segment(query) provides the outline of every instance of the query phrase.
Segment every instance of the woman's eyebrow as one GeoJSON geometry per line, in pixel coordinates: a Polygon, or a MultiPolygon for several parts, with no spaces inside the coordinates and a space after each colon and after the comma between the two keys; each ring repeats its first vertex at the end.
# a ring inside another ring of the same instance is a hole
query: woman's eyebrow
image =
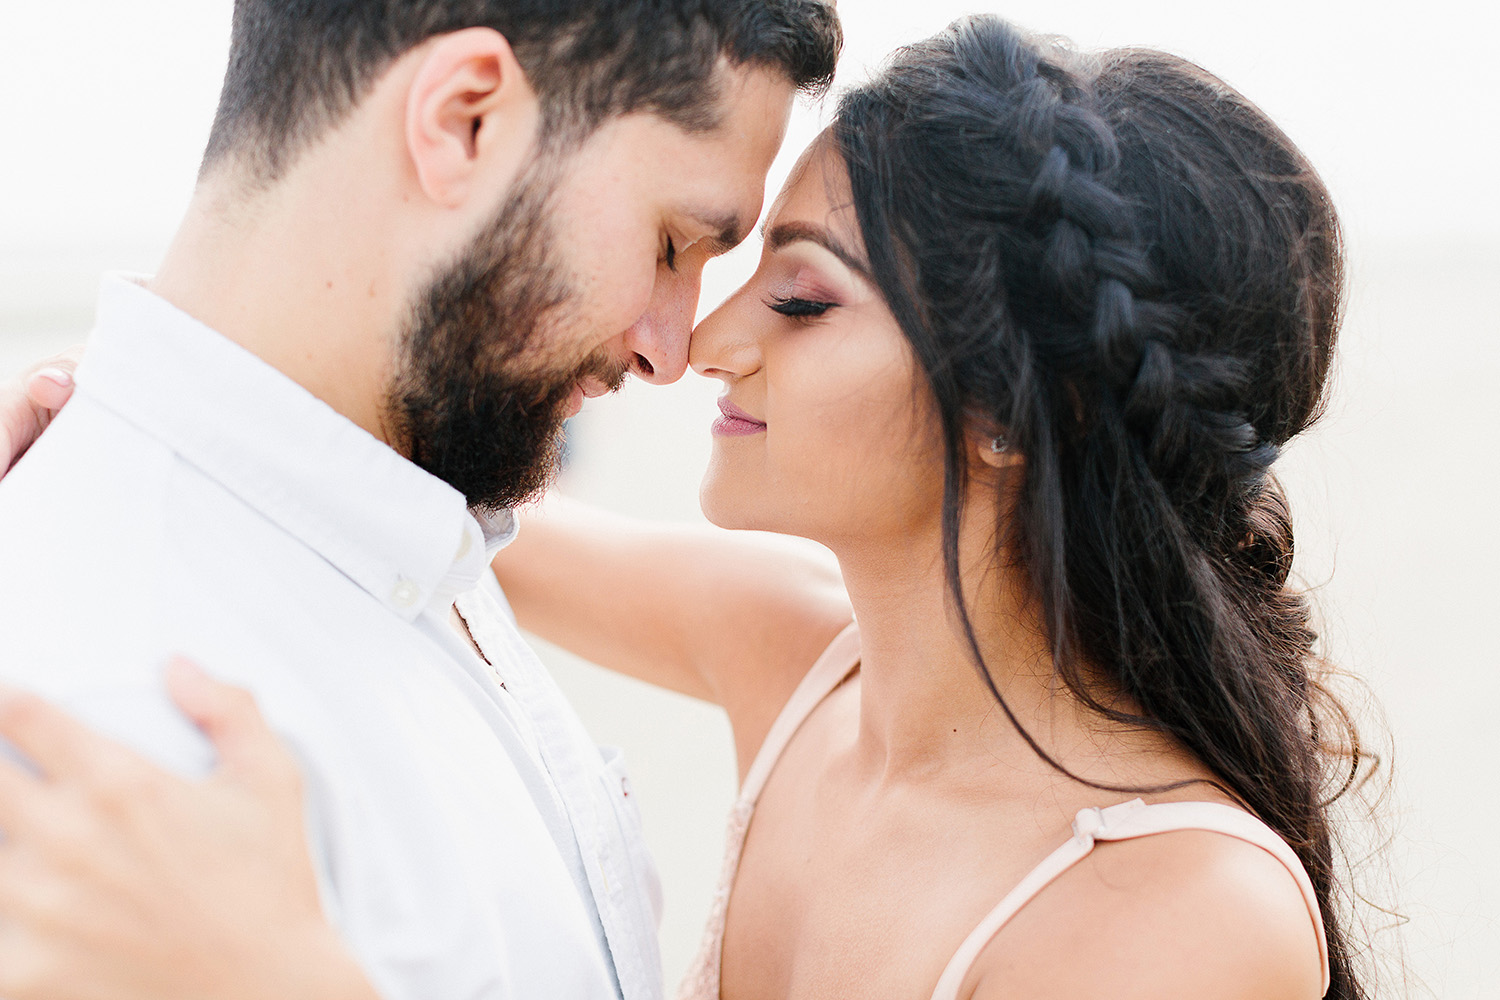
{"type": "Polygon", "coordinates": [[[799,241],[809,241],[826,249],[852,270],[867,279],[871,278],[868,264],[839,242],[827,228],[807,222],[785,222],[772,227],[765,234],[765,243],[771,251],[779,250],[791,243],[799,241]]]}

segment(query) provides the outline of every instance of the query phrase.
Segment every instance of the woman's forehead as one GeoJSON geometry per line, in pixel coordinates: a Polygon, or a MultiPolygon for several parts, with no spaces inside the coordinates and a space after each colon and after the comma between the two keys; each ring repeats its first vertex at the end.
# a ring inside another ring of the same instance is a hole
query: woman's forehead
{"type": "Polygon", "coordinates": [[[800,156],[766,218],[763,233],[790,223],[805,223],[828,229],[844,245],[863,254],[864,246],[853,201],[847,168],[833,141],[830,131],[825,130],[800,156]]]}

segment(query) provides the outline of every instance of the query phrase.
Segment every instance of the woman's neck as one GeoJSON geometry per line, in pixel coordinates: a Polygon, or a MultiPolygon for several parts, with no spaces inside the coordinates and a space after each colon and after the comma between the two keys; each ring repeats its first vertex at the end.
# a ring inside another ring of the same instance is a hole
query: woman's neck
{"type": "MultiPolygon", "coordinates": [[[[866,777],[885,782],[982,779],[999,762],[1016,781],[1054,783],[1060,774],[1034,751],[1008,718],[978,670],[946,578],[938,526],[870,543],[835,546],[861,634],[860,725],[852,762],[866,777]]],[[[991,531],[966,530],[960,540],[961,577],[969,614],[988,674],[1014,716],[1043,750],[1072,772],[1101,783],[1133,784],[1155,768],[1138,757],[1172,752],[1157,734],[1130,732],[1084,707],[1054,673],[1050,644],[1030,597],[1024,571],[994,553],[991,531]]]]}
{"type": "MultiPolygon", "coordinates": [[[[924,529],[835,548],[861,634],[861,712],[858,750],[864,764],[893,779],[908,771],[916,777],[969,759],[980,745],[1015,736],[977,669],[947,583],[938,528],[924,529]]],[[[1032,637],[1017,636],[1021,643],[1002,644],[990,640],[999,617],[977,609],[990,607],[970,597],[969,606],[990,673],[1012,704],[1020,696],[1017,665],[1029,661],[1050,670],[1045,648],[1032,637]]],[[[998,584],[1004,570],[992,574],[988,592],[1007,589],[998,584]]]]}

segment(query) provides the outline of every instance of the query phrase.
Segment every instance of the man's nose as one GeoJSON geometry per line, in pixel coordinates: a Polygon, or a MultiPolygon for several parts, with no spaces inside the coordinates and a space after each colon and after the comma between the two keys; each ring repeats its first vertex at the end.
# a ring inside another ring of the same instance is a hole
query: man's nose
{"type": "Polygon", "coordinates": [[[698,275],[679,274],[676,281],[660,284],[647,311],[625,332],[624,345],[631,354],[631,368],[633,373],[647,382],[664,386],[677,381],[684,373],[687,366],[693,319],[697,306],[700,284],[698,275]]]}

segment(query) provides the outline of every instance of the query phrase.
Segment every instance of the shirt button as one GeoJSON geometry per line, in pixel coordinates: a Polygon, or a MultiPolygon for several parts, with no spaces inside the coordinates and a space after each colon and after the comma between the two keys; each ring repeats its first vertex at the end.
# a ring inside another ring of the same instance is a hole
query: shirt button
{"type": "Polygon", "coordinates": [[[416,605],[420,599],[420,588],[411,581],[402,579],[397,584],[392,593],[392,600],[397,606],[408,609],[416,605]]]}

